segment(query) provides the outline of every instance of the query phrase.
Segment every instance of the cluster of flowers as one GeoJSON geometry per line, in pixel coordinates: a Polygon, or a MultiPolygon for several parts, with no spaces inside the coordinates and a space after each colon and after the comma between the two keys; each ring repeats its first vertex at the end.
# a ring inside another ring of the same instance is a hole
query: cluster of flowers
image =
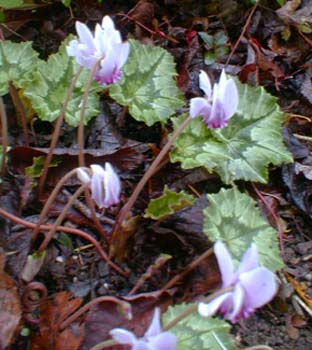
{"type": "MultiPolygon", "coordinates": [[[[258,254],[256,245],[252,245],[245,254],[236,272],[235,272],[232,257],[224,244],[219,241],[215,243],[214,248],[222,278],[222,287],[228,290],[208,303],[202,302],[198,304],[198,313],[203,317],[211,316],[219,312],[228,320],[234,323],[240,319],[248,317],[254,310],[269,302],[277,292],[277,285],[275,276],[270,270],[258,264],[258,254]]],[[[95,79],[100,83],[105,85],[115,83],[121,78],[121,68],[128,58],[130,44],[122,42],[120,34],[115,28],[113,21],[106,15],[101,24],[96,26],[94,36],[85,24],[76,21],[76,29],[80,39],[71,41],[67,49],[68,54],[75,57],[77,62],[84,67],[91,69],[97,64],[99,65],[95,73],[95,79]]],[[[208,128],[221,128],[226,126],[238,108],[238,93],[236,85],[233,79],[227,79],[224,69],[221,74],[219,82],[212,86],[206,73],[202,70],[199,76],[199,84],[206,96],[193,98],[190,102],[190,116],[194,118],[201,115],[208,128]]],[[[110,163],[106,163],[104,168],[99,165],[92,164],[90,168],[79,168],[77,174],[81,182],[89,184],[93,199],[99,208],[107,208],[119,202],[120,192],[120,180],[110,163]]],[[[175,335],[169,332],[162,332],[160,320],[160,311],[157,307],[150,325],[142,338],[137,338],[133,332],[119,328],[113,329],[110,333],[114,340],[121,344],[128,345],[134,350],[175,350],[177,346],[177,339],[175,335]]]]}
{"type": "MultiPolygon", "coordinates": [[[[276,293],[278,287],[275,276],[270,270],[258,264],[258,254],[256,245],[253,244],[244,255],[240,264],[236,272],[234,270],[234,265],[230,254],[223,242],[217,241],[214,246],[214,250],[218,263],[222,279],[222,288],[226,288],[231,287],[231,291],[226,292],[208,303],[199,303],[198,308],[199,314],[204,317],[211,316],[219,312],[228,320],[234,323],[241,319],[247,318],[250,314],[270,301],[276,293]]],[[[155,311],[153,319],[148,329],[142,338],[138,338],[131,332],[125,329],[117,328],[110,331],[111,336],[119,343],[131,346],[131,350],[176,350],[177,344],[177,338],[173,333],[167,332],[162,332],[160,322],[160,312],[158,308],[155,311]]]]}

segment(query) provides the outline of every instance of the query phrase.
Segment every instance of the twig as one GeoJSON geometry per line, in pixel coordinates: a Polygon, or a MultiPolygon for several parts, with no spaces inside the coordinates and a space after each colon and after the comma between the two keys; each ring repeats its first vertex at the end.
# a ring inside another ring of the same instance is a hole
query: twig
{"type": "Polygon", "coordinates": [[[239,37],[235,43],[226,61],[225,65],[226,67],[229,63],[240,42],[245,34],[250,24],[252,17],[253,16],[258,5],[258,1],[257,1],[252,8],[248,17],[241,33],[239,37]]]}
{"type": "Polygon", "coordinates": [[[161,290],[163,292],[175,285],[176,283],[184,277],[196,267],[209,256],[213,253],[213,248],[210,248],[201,255],[194,260],[191,264],[189,264],[185,270],[171,279],[161,290]]]}

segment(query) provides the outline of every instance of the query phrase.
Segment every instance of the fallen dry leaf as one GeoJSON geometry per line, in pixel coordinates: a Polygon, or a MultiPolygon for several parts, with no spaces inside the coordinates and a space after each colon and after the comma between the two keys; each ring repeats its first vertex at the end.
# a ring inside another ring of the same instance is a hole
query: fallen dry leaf
{"type": "Polygon", "coordinates": [[[39,323],[40,330],[39,334],[34,334],[32,338],[32,350],[74,350],[78,349],[84,336],[84,329],[82,325],[72,324],[62,331],[59,330],[61,323],[81,305],[82,300],[78,298],[73,299],[70,293],[66,292],[59,292],[53,300],[49,300],[44,303],[41,308],[40,325],[39,323]]]}
{"type": "Polygon", "coordinates": [[[3,271],[5,260],[5,255],[1,247],[0,249],[0,350],[4,349],[10,344],[13,339],[14,335],[18,329],[22,313],[20,299],[16,287],[12,278],[8,274],[3,271]]]}

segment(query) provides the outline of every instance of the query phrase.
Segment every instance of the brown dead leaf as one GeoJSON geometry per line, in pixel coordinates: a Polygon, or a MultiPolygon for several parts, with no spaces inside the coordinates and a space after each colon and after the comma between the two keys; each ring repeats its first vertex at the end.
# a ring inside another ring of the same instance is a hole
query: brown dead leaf
{"type": "Polygon", "coordinates": [[[49,300],[44,303],[41,308],[40,325],[39,323],[40,330],[39,334],[32,335],[32,350],[74,350],[78,349],[84,336],[84,329],[82,325],[72,324],[62,331],[59,331],[61,323],[81,305],[82,299],[78,298],[72,299],[70,293],[66,292],[59,292],[53,300],[49,300]]]}
{"type": "Polygon", "coordinates": [[[3,271],[5,260],[5,255],[1,247],[0,249],[0,349],[5,349],[13,340],[14,335],[18,329],[22,313],[21,309],[21,305],[19,296],[13,280],[8,274],[3,271]]]}
{"type": "Polygon", "coordinates": [[[167,292],[158,292],[145,293],[129,297],[121,298],[131,304],[133,318],[129,320],[119,311],[116,303],[111,301],[106,301],[96,305],[90,309],[85,321],[85,338],[80,350],[88,350],[100,342],[110,338],[109,331],[114,328],[124,328],[134,332],[139,337],[143,335],[150,323],[156,306],[160,307],[164,311],[172,302],[172,295],[167,292]]]}

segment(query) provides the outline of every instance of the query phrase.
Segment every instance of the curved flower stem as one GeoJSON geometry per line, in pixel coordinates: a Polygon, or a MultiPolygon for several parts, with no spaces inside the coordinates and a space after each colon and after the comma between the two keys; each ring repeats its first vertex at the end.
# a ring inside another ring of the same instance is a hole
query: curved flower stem
{"type": "Polygon", "coordinates": [[[64,321],[61,324],[59,328],[60,331],[64,330],[69,325],[76,320],[93,306],[99,303],[104,302],[113,302],[117,304],[120,308],[126,315],[127,317],[132,314],[131,313],[131,305],[127,302],[111,296],[104,296],[93,299],[89,302],[83,306],[75,312],[64,321]]]}
{"type": "Polygon", "coordinates": [[[67,203],[60,214],[57,219],[53,224],[51,229],[50,230],[47,234],[37,251],[39,253],[43,252],[46,248],[53,237],[56,231],[58,226],[61,225],[62,222],[67,213],[75,201],[85,189],[88,185],[89,184],[84,184],[78,188],[67,203]]]}
{"type": "MultiPolygon", "coordinates": [[[[166,331],[173,327],[179,322],[183,319],[188,316],[192,313],[196,311],[198,307],[197,303],[191,305],[186,309],[179,315],[166,325],[163,327],[163,331],[166,331]]],[[[231,291],[234,287],[229,287],[218,290],[207,297],[202,300],[201,302],[205,302],[207,303],[214,299],[215,298],[227,292],[231,291]]]]}
{"type": "Polygon", "coordinates": [[[114,236],[119,230],[124,220],[133,206],[137,198],[147,182],[154,173],[158,166],[165,156],[170,149],[172,145],[177,138],[190,122],[192,119],[189,115],[183,122],[174,132],[171,137],[161,151],[157,156],[147,171],[136,186],[132,194],[126,204],[122,208],[117,216],[115,224],[113,228],[112,236],[112,240],[114,240],[114,236]]]}
{"type": "Polygon", "coordinates": [[[7,121],[7,117],[2,97],[0,97],[0,113],[2,141],[2,152],[1,171],[1,176],[4,176],[6,171],[6,158],[8,143],[8,132],[7,121]]]}
{"type": "MultiPolygon", "coordinates": [[[[102,249],[98,241],[88,234],[80,230],[68,227],[62,226],[57,226],[57,230],[65,233],[72,234],[79,236],[84,239],[90,242],[96,249],[103,260],[105,260],[109,266],[110,266],[117,272],[121,275],[127,277],[128,273],[124,271],[118,266],[111,261],[106,254],[102,249]]],[[[0,216],[4,217],[7,219],[16,223],[32,229],[35,229],[38,225],[22,219],[8,212],[1,208],[0,209],[0,216]]],[[[38,230],[48,231],[52,229],[52,225],[40,225],[38,230]]]]}
{"type": "Polygon", "coordinates": [[[108,234],[104,229],[98,217],[97,217],[95,208],[94,201],[92,200],[89,188],[88,187],[84,189],[84,194],[86,201],[91,213],[93,221],[97,230],[100,235],[105,241],[108,245],[110,241],[108,234]]]}
{"type": "Polygon", "coordinates": [[[42,175],[41,175],[38,187],[38,193],[41,194],[43,189],[46,178],[47,177],[48,169],[50,163],[53,155],[59,135],[63,120],[65,116],[66,110],[72,94],[78,79],[82,71],[82,67],[79,67],[78,71],[77,72],[73,78],[69,88],[66,95],[62,108],[55,124],[55,127],[52,135],[51,142],[49,149],[49,151],[45,159],[42,175]]]}
{"type": "Polygon", "coordinates": [[[196,267],[209,256],[212,255],[213,251],[213,248],[211,248],[207,250],[187,266],[185,270],[179,274],[174,277],[169,281],[167,283],[161,290],[163,292],[175,285],[175,284],[185,276],[196,267]]]}
{"type": "Polygon", "coordinates": [[[54,189],[50,195],[43,208],[40,214],[38,221],[34,230],[33,229],[32,237],[32,241],[35,241],[38,235],[40,228],[40,226],[43,222],[45,218],[52,203],[63,186],[69,178],[76,174],[77,169],[75,168],[63,176],[54,189]]]}
{"type": "Polygon", "coordinates": [[[102,57],[97,60],[97,61],[92,68],[88,77],[88,79],[86,83],[81,105],[80,110],[80,117],[78,129],[78,134],[77,136],[79,149],[78,160],[80,168],[85,166],[84,153],[84,126],[85,112],[88,98],[92,81],[93,81],[95,73],[99,63],[102,59],[102,57]]]}

